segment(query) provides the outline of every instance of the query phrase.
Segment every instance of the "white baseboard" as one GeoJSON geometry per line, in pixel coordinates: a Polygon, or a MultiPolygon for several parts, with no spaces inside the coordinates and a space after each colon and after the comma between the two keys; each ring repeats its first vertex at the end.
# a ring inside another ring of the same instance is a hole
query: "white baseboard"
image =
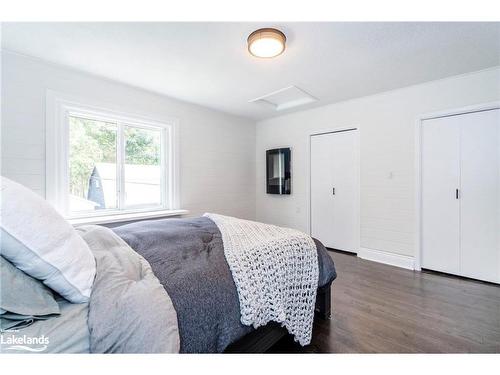
{"type": "Polygon", "coordinates": [[[368,260],[386,264],[403,268],[413,270],[415,269],[415,262],[414,257],[397,254],[384,251],[366,248],[360,248],[357,254],[358,257],[368,260]]]}

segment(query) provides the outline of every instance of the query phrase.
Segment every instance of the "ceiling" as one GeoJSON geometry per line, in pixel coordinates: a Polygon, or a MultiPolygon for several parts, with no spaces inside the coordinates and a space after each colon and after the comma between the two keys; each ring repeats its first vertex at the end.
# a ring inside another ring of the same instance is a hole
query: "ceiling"
{"type": "Polygon", "coordinates": [[[3,23],[2,34],[3,48],[98,75],[165,95],[256,120],[428,81],[500,65],[500,23],[225,23],[3,23]],[[273,59],[258,59],[247,53],[246,38],[251,32],[260,27],[277,27],[287,35],[287,48],[285,53],[273,59]],[[272,107],[248,101],[292,85],[296,86],[319,100],[296,108],[277,111],[272,107]]]}

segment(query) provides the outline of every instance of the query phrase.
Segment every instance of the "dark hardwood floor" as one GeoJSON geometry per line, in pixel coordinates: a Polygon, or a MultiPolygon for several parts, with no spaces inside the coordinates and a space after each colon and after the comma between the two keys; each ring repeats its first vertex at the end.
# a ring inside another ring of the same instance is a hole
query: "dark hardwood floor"
{"type": "Polygon", "coordinates": [[[344,253],[330,252],[337,268],[338,276],[332,287],[333,314],[330,321],[315,320],[312,344],[302,348],[287,336],[270,350],[275,353],[455,353],[473,352],[486,353],[500,353],[500,286],[436,273],[412,271],[368,261],[344,253]]]}

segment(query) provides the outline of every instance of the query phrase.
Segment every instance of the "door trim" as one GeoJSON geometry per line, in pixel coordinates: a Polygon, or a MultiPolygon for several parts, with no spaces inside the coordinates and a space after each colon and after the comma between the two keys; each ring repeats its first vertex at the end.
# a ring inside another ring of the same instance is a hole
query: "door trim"
{"type": "Polygon", "coordinates": [[[356,228],[356,247],[354,254],[359,254],[361,240],[360,235],[360,130],[358,126],[346,126],[344,127],[340,127],[320,132],[310,133],[308,137],[307,148],[308,161],[307,165],[308,169],[307,180],[308,178],[307,185],[308,190],[307,194],[308,198],[307,204],[308,204],[307,210],[308,214],[308,225],[309,235],[312,235],[312,214],[311,179],[311,140],[313,136],[318,136],[349,131],[353,131],[355,135],[355,158],[356,178],[357,194],[355,194],[356,228]]]}
{"type": "Polygon", "coordinates": [[[486,111],[500,109],[500,101],[494,101],[475,105],[467,106],[419,115],[415,122],[415,202],[415,225],[414,229],[415,239],[415,252],[415,270],[421,270],[422,250],[422,145],[422,127],[423,121],[433,119],[486,111]]]}

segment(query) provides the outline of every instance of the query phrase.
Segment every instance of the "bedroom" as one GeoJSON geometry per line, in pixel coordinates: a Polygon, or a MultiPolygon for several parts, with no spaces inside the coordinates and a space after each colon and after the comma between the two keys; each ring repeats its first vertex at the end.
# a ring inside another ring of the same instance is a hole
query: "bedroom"
{"type": "Polygon", "coordinates": [[[14,353],[283,353],[500,353],[500,22],[437,22],[372,22],[346,22],[277,17],[257,22],[234,15],[226,22],[179,22],[128,18],[128,22],[53,22],[1,21],[1,173],[2,177],[1,252],[2,357],[14,353]]]}

